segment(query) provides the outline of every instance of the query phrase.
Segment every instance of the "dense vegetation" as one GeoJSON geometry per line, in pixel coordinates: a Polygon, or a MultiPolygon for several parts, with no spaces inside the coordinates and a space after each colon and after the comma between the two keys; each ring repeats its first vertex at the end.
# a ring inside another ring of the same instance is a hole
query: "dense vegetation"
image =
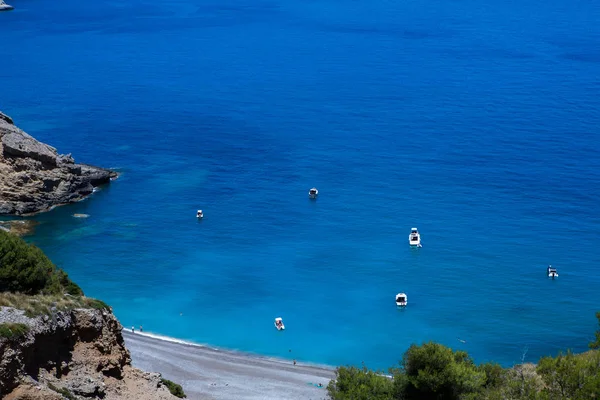
{"type": "MultiPolygon", "coordinates": [[[[600,328],[596,333],[596,340],[589,344],[591,351],[577,355],[568,351],[555,357],[544,357],[536,364],[523,364],[507,369],[492,363],[476,365],[466,352],[453,350],[440,344],[431,342],[420,345],[412,345],[404,355],[398,368],[392,368],[389,376],[369,370],[365,367],[339,367],[336,371],[336,379],[331,381],[327,389],[332,400],[415,400],[419,399],[434,400],[569,400],[600,399],[600,350],[600,328]]],[[[600,325],[600,311],[596,315],[600,325]]]]}
{"type": "Polygon", "coordinates": [[[187,397],[184,392],[181,386],[181,385],[175,383],[167,379],[163,378],[161,378],[161,383],[163,384],[169,389],[170,393],[177,397],[181,398],[185,398],[187,397]]]}
{"type": "MultiPolygon", "coordinates": [[[[76,308],[110,309],[108,305],[100,300],[85,297],[80,287],[69,279],[67,274],[52,263],[39,248],[28,244],[19,237],[0,230],[0,307],[10,307],[26,311],[25,315],[32,318],[44,315],[51,315],[57,311],[63,311],[76,308]]],[[[23,323],[0,323],[0,337],[14,339],[26,334],[29,330],[29,326],[23,323]]],[[[172,394],[180,398],[186,398],[182,386],[166,379],[161,379],[162,384],[166,386],[172,394]]],[[[59,388],[49,383],[48,387],[65,398],[74,400],[77,398],[66,388],[59,388]]]]}
{"type": "MultiPolygon", "coordinates": [[[[595,341],[594,341],[588,344],[591,349],[595,349],[600,350],[600,329],[598,329],[595,333],[595,341]]],[[[599,326],[600,324],[600,312],[596,312],[596,317],[598,320],[599,326]]]]}
{"type": "Polygon", "coordinates": [[[25,315],[32,318],[42,315],[50,315],[55,311],[62,311],[78,308],[111,309],[108,305],[100,300],[85,297],[80,287],[71,280],[65,272],[54,265],[39,248],[28,244],[20,238],[4,231],[0,231],[0,306],[12,307],[26,311],[25,315]]]}
{"type": "Polygon", "coordinates": [[[83,295],[81,288],[69,279],[68,275],[62,270],[57,268],[45,255],[39,248],[28,244],[19,237],[0,230],[0,292],[18,292],[28,294],[61,294],[65,293],[75,296],[83,295]]]}

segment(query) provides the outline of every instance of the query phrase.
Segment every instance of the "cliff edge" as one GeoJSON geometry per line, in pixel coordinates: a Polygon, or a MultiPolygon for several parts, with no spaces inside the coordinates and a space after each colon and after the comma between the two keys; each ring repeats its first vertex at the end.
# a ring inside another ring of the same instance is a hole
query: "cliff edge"
{"type": "Polygon", "coordinates": [[[160,374],[144,372],[132,367],[129,351],[125,348],[120,323],[108,309],[77,309],[58,311],[53,308],[51,313],[31,318],[29,312],[6,306],[0,308],[0,397],[6,400],[27,399],[31,400],[94,399],[114,400],[120,399],[170,400],[177,399],[162,382],[160,374]]]}
{"type": "Polygon", "coordinates": [[[17,127],[11,118],[0,112],[0,215],[24,215],[47,211],[55,206],[80,201],[93,192],[94,187],[104,184],[117,177],[117,172],[85,164],[76,164],[73,158],[69,155],[60,155],[55,148],[40,142],[17,127]]]}

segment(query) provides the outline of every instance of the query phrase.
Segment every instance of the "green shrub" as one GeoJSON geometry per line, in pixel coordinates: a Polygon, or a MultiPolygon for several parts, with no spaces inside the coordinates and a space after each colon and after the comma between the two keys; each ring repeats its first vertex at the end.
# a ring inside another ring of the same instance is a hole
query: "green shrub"
{"type": "Polygon", "coordinates": [[[576,355],[569,351],[565,354],[560,354],[556,357],[545,357],[540,360],[537,367],[537,372],[542,378],[545,384],[542,393],[547,394],[549,398],[572,399],[591,399],[600,394],[600,352],[594,351],[587,353],[576,355]]]}
{"type": "Polygon", "coordinates": [[[394,386],[392,379],[385,376],[369,370],[363,364],[362,368],[352,367],[339,367],[336,371],[336,378],[329,383],[327,390],[330,396],[334,400],[384,400],[393,399],[394,386]]]}
{"type": "Polygon", "coordinates": [[[0,323],[0,337],[11,339],[15,339],[26,334],[29,330],[29,326],[25,324],[17,323],[0,323]]]}
{"type": "Polygon", "coordinates": [[[437,343],[429,342],[420,346],[412,345],[404,355],[402,362],[403,369],[407,377],[404,392],[405,399],[457,400],[467,395],[474,394],[480,391],[486,381],[485,372],[479,371],[467,353],[463,351],[456,351],[437,343]]]}
{"type": "Polygon", "coordinates": [[[175,383],[167,379],[163,378],[162,377],[160,382],[164,385],[169,389],[170,393],[177,397],[181,398],[185,398],[187,397],[185,394],[181,385],[175,383]]]}
{"type": "Polygon", "coordinates": [[[19,292],[27,294],[57,294],[68,293],[72,295],[83,295],[81,288],[71,281],[63,270],[57,268],[44,254],[39,248],[28,244],[19,237],[0,230],[0,292],[19,292]]]}
{"type": "Polygon", "coordinates": [[[79,296],[83,295],[82,289],[76,284],[70,280],[66,272],[61,269],[57,269],[51,278],[51,282],[49,286],[53,286],[52,290],[49,288],[46,292],[53,293],[66,293],[73,296],[79,296]]]}
{"type": "MultiPolygon", "coordinates": [[[[543,382],[536,372],[534,364],[527,363],[514,366],[513,368],[504,369],[504,378],[502,384],[497,387],[489,387],[483,390],[481,399],[492,400],[544,400],[540,395],[540,390],[544,387],[543,382]]],[[[475,400],[480,400],[476,396],[475,400]]]]}
{"type": "MultiPolygon", "coordinates": [[[[391,370],[392,380],[367,368],[341,367],[336,370],[336,378],[330,382],[327,388],[330,396],[333,400],[361,400],[366,399],[389,400],[560,400],[600,399],[600,350],[593,350],[580,354],[574,354],[570,352],[553,357],[545,357],[539,360],[538,365],[525,363],[509,368],[502,368],[499,364],[487,363],[476,366],[466,352],[453,350],[440,344],[431,342],[421,345],[412,345],[404,354],[400,367],[391,370]]],[[[589,347],[600,348],[600,329],[596,333],[596,347],[592,342],[589,347]]],[[[595,315],[600,323],[600,312],[595,315]]]]}
{"type": "Polygon", "coordinates": [[[506,378],[506,370],[496,363],[485,363],[478,366],[477,369],[485,374],[485,381],[483,385],[486,388],[491,389],[500,387],[505,382],[506,378]]]}
{"type": "MultiPolygon", "coordinates": [[[[589,343],[589,348],[594,349],[600,349],[600,329],[598,329],[595,333],[595,341],[589,343]]],[[[598,323],[600,326],[600,312],[597,312],[596,315],[597,320],[598,318],[598,323]]]]}

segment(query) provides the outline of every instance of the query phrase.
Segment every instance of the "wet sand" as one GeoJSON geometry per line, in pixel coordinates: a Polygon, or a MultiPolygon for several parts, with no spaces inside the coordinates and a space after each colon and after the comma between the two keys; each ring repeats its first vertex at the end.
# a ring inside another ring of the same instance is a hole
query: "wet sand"
{"type": "Polygon", "coordinates": [[[291,360],[276,359],[232,351],[220,350],[207,347],[164,340],[145,334],[123,330],[126,345],[131,353],[133,366],[146,371],[160,372],[164,377],[182,385],[188,399],[243,400],[273,399],[306,400],[319,400],[328,398],[325,387],[334,376],[334,369],[311,365],[293,364],[291,360]],[[320,382],[324,387],[316,387],[320,382]]]}

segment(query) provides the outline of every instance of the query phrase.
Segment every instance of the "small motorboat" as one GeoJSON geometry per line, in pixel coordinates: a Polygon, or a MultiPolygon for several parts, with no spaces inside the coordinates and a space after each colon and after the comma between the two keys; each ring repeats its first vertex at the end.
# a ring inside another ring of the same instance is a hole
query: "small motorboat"
{"type": "Polygon", "coordinates": [[[318,190],[314,187],[309,190],[309,198],[314,199],[316,199],[318,195],[318,190]]]}
{"type": "Polygon", "coordinates": [[[417,228],[413,228],[412,227],[411,232],[409,235],[409,242],[410,246],[423,247],[421,246],[420,235],[418,231],[417,228]]]}
{"type": "Polygon", "coordinates": [[[396,295],[395,302],[396,300],[396,305],[400,307],[406,307],[407,303],[407,295],[404,293],[399,293],[396,295]]]}
{"type": "Polygon", "coordinates": [[[88,218],[89,216],[89,214],[76,213],[72,215],[73,217],[78,218],[88,218]]]}
{"type": "Polygon", "coordinates": [[[197,210],[197,217],[198,219],[202,219],[203,217],[203,211],[201,210],[197,210]]]}
{"type": "Polygon", "coordinates": [[[553,279],[557,277],[558,277],[557,269],[552,267],[549,265],[547,269],[547,273],[548,277],[552,278],[553,279]]]}
{"type": "Polygon", "coordinates": [[[282,318],[278,317],[279,318],[275,318],[275,320],[274,324],[277,330],[284,330],[285,328],[285,327],[283,323],[282,318]]]}
{"type": "Polygon", "coordinates": [[[13,10],[14,8],[13,6],[6,4],[4,0],[0,0],[0,11],[6,11],[13,10]]]}

